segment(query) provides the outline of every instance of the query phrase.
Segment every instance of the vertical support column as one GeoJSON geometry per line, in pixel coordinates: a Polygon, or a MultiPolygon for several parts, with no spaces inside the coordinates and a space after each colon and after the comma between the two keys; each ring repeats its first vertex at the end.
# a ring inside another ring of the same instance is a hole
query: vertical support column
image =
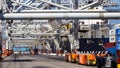
{"type": "Polygon", "coordinates": [[[93,38],[92,31],[92,24],[91,20],[86,21],[91,23],[89,25],[89,30],[87,35],[89,35],[86,37],[90,38],[93,38]]]}
{"type": "MultiPolygon", "coordinates": [[[[2,27],[1,27],[1,19],[0,19],[0,61],[2,60],[2,35],[1,35],[1,32],[2,32],[2,27]]],[[[0,14],[2,14],[2,0],[0,0],[0,14]]],[[[1,63],[0,63],[1,64],[1,63]]],[[[1,66],[1,65],[0,66],[1,66]]]]}
{"type": "Polygon", "coordinates": [[[11,32],[10,31],[12,22],[14,21],[11,20],[7,20],[6,22],[7,26],[5,27],[7,27],[6,34],[7,40],[6,41],[6,45],[9,52],[8,56],[9,54],[10,56],[10,51],[12,50],[11,47],[11,38],[10,34],[11,32]]]}
{"type": "MultiPolygon", "coordinates": [[[[1,40],[0,41],[0,62],[2,59],[2,47],[1,40]]],[[[0,35],[1,35],[1,34],[0,33],[0,35]]],[[[0,38],[1,39],[1,36],[0,38]]]]}
{"type": "Polygon", "coordinates": [[[0,0],[0,10],[2,10],[2,1],[0,0]]]}
{"type": "MultiPolygon", "coordinates": [[[[7,39],[6,41],[5,39],[6,43],[6,48],[9,52],[9,47],[8,40],[8,36],[9,32],[8,31],[9,26],[10,25],[6,26],[6,34],[5,32],[7,39]]],[[[9,22],[7,21],[3,22],[7,24],[9,22]]]]}
{"type": "Polygon", "coordinates": [[[7,35],[8,40],[7,38],[6,42],[6,46],[8,46],[9,51],[10,49],[10,26],[8,24],[8,28],[6,33],[7,35]]]}
{"type": "Polygon", "coordinates": [[[2,9],[2,0],[0,0],[0,12],[2,9]]]}
{"type": "Polygon", "coordinates": [[[73,2],[73,7],[74,9],[78,9],[78,0],[72,0],[73,2]]]}
{"type": "Polygon", "coordinates": [[[1,19],[0,21],[0,62],[2,59],[2,38],[1,31],[2,33],[1,24],[1,19]]]}
{"type": "MultiPolygon", "coordinates": [[[[57,4],[61,4],[60,1],[61,0],[57,0],[57,4]]],[[[60,9],[59,7],[58,9],[60,9]]]]}
{"type": "MultiPolygon", "coordinates": [[[[76,40],[78,37],[78,23],[79,25],[78,20],[77,18],[75,21],[74,19],[74,34],[76,40]]],[[[74,9],[78,9],[78,0],[72,0],[73,2],[73,7],[74,9]]]]}
{"type": "MultiPolygon", "coordinates": [[[[56,51],[60,49],[59,47],[60,39],[60,35],[58,35],[55,37],[59,40],[57,41],[56,39],[56,45],[55,43],[56,47],[56,51]]],[[[61,0],[57,0],[57,4],[61,4],[61,0]]],[[[59,27],[57,33],[60,33],[60,30],[59,27]]],[[[62,21],[58,20],[56,21],[60,23],[62,21]]],[[[58,9],[60,9],[59,6],[58,9]]]]}
{"type": "Polygon", "coordinates": [[[102,23],[100,21],[100,29],[99,27],[100,33],[99,38],[102,38],[102,29],[101,31],[102,26],[101,28],[102,23]]]}
{"type": "Polygon", "coordinates": [[[70,6],[73,10],[73,0],[69,0],[70,2],[70,6]]]}

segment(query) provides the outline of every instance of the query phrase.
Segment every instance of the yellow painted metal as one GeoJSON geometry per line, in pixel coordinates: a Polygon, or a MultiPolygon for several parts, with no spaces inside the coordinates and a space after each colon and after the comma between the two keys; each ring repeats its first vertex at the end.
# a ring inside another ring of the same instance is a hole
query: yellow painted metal
{"type": "Polygon", "coordinates": [[[120,68],[120,64],[117,64],[117,68],[120,68]]]}

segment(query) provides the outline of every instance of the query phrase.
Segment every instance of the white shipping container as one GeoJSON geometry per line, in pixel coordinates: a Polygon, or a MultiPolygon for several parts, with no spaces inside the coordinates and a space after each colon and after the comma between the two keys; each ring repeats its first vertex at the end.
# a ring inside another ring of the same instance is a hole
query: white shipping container
{"type": "Polygon", "coordinates": [[[80,30],[90,30],[90,26],[88,25],[80,25],[80,30]]]}
{"type": "Polygon", "coordinates": [[[111,29],[113,30],[109,30],[109,35],[112,36],[116,35],[116,33],[115,29],[111,29]]]}
{"type": "Polygon", "coordinates": [[[119,29],[120,28],[120,24],[116,24],[113,28],[115,29],[119,29]]]}
{"type": "Polygon", "coordinates": [[[110,36],[109,38],[109,42],[114,43],[112,42],[116,42],[116,36],[110,36]]]}
{"type": "Polygon", "coordinates": [[[120,29],[113,29],[109,31],[109,35],[111,36],[118,35],[116,36],[120,35],[120,29]]]}

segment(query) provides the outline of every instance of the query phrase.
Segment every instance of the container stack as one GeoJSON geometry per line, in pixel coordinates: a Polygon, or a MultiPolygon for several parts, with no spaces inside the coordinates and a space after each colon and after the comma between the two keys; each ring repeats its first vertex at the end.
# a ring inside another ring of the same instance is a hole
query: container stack
{"type": "Polygon", "coordinates": [[[112,29],[112,31],[111,29],[109,33],[110,37],[109,39],[110,43],[115,43],[116,47],[116,50],[120,50],[120,29],[112,29]]]}
{"type": "Polygon", "coordinates": [[[110,36],[109,40],[111,42],[109,43],[114,43],[116,50],[115,48],[116,53],[116,57],[118,58],[116,58],[118,63],[120,64],[120,28],[115,29],[110,30],[109,34],[110,36]]]}

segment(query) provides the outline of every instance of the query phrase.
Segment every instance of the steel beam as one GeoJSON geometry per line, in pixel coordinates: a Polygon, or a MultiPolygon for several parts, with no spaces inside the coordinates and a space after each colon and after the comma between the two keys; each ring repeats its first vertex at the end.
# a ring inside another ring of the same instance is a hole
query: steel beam
{"type": "MultiPolygon", "coordinates": [[[[24,4],[26,4],[28,6],[32,7],[32,8],[35,8],[35,7],[30,6],[30,4],[32,4],[32,1],[31,0],[26,1],[24,4]]],[[[24,6],[21,5],[20,7],[17,8],[17,10],[15,10],[16,12],[18,11],[24,6]]],[[[14,2],[16,2],[15,0],[14,2]]],[[[36,9],[37,9],[37,8],[36,9]]]]}
{"type": "Polygon", "coordinates": [[[100,4],[99,2],[101,1],[96,1],[92,3],[82,7],[78,8],[78,10],[83,10],[89,7],[95,6],[96,4],[96,6],[100,4]]]}
{"type": "Polygon", "coordinates": [[[15,45],[25,45],[23,44],[30,45],[34,45],[36,43],[32,42],[28,42],[22,43],[24,42],[17,42],[19,43],[11,42],[15,45]]]}
{"type": "MultiPolygon", "coordinates": [[[[57,33],[37,33],[35,34],[30,34],[27,36],[39,36],[37,35],[42,36],[49,36],[59,34],[57,33]]],[[[22,36],[24,34],[21,34],[11,33],[11,36],[22,36]]],[[[25,35],[27,35],[26,33],[25,35]]]]}
{"type": "Polygon", "coordinates": [[[42,2],[44,2],[48,4],[53,5],[60,8],[67,9],[72,9],[58,4],[47,1],[43,0],[39,0],[42,2]]]}
{"type": "Polygon", "coordinates": [[[28,5],[26,5],[26,4],[15,1],[11,0],[13,2],[21,5],[26,6],[33,9],[38,9],[38,8],[28,5]]]}
{"type": "Polygon", "coordinates": [[[87,12],[89,13],[7,13],[3,15],[3,18],[1,16],[1,19],[116,19],[120,19],[120,12],[105,12],[101,13],[103,12],[97,12],[91,13],[87,12]]]}
{"type": "MultiPolygon", "coordinates": [[[[92,12],[90,13],[97,12],[108,12],[105,10],[22,10],[19,12],[24,13],[87,13],[90,12],[88,13],[92,12]]],[[[14,11],[14,13],[15,13],[15,12],[14,11]]]]}

